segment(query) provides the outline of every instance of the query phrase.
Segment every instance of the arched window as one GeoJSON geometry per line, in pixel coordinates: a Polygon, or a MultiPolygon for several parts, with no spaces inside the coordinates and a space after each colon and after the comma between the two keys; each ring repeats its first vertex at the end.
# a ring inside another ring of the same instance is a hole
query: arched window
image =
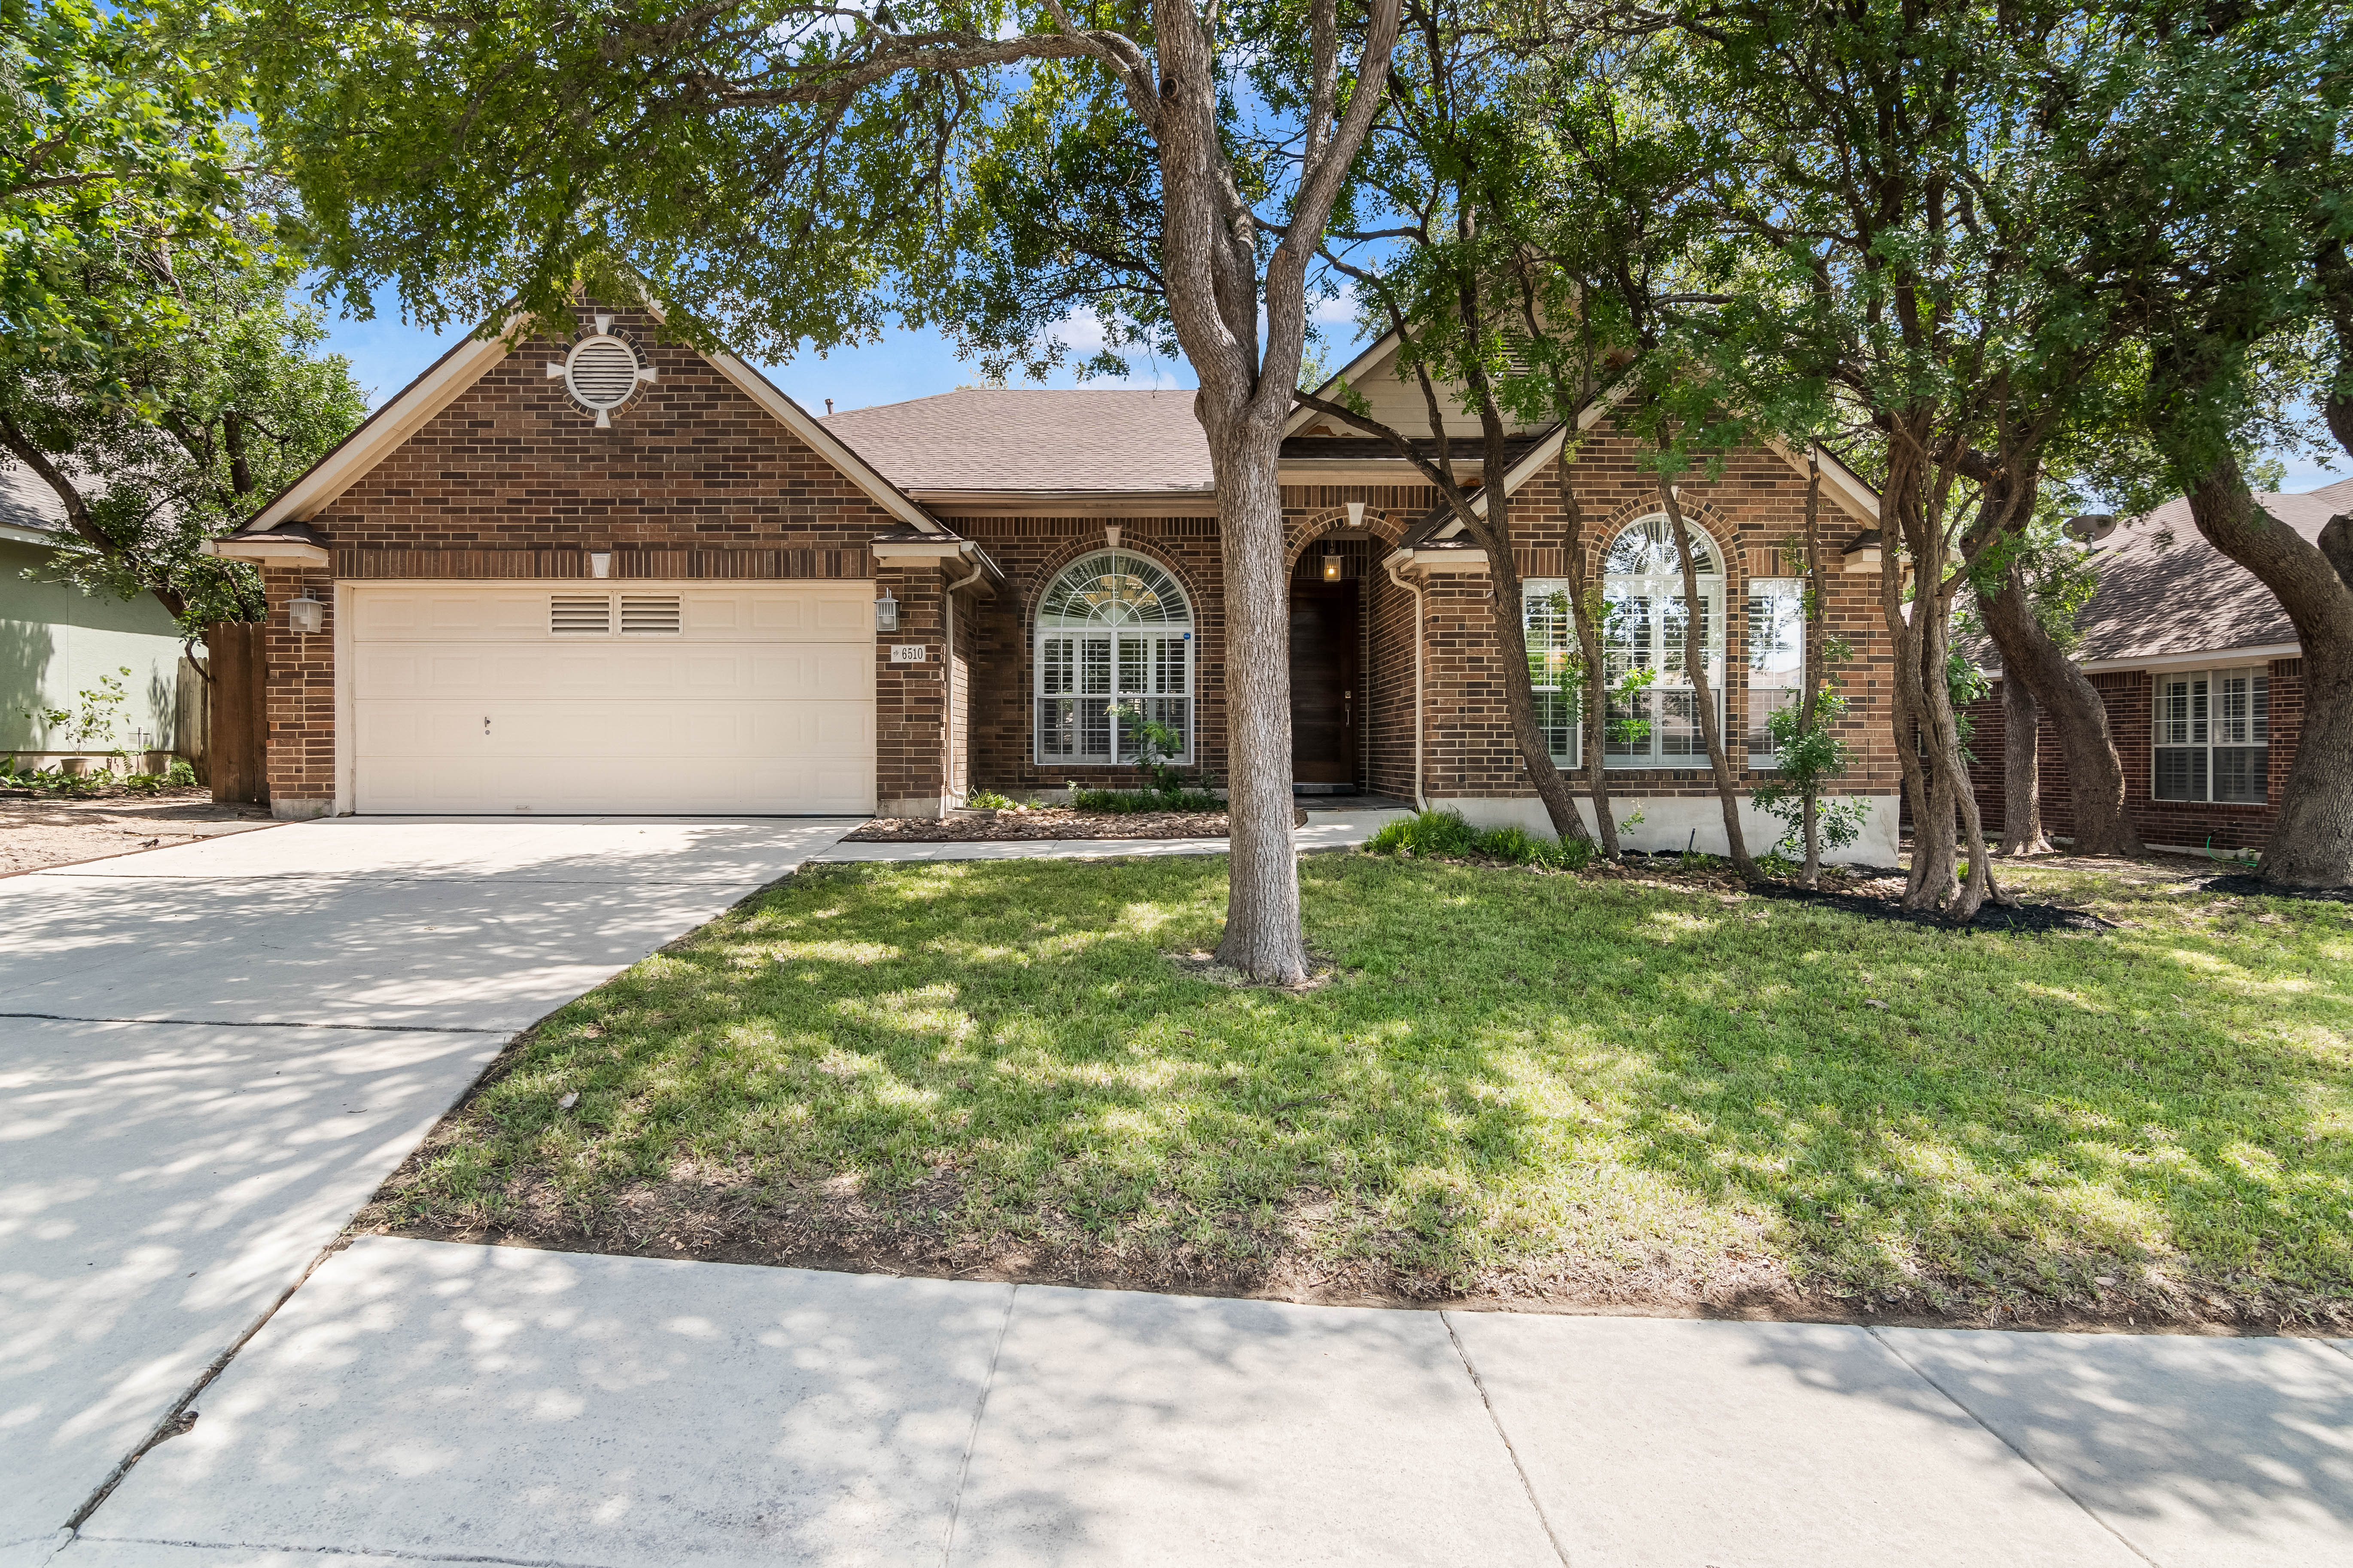
{"type": "MultiPolygon", "coordinates": [[[[1609,689],[1607,763],[1615,766],[1690,766],[1704,763],[1707,754],[1685,656],[1687,609],[1678,552],[1669,520],[1663,513],[1641,518],[1628,525],[1611,542],[1604,558],[1604,658],[1609,689]]],[[[1724,710],[1725,574],[1723,559],[1706,531],[1685,521],[1700,595],[1698,611],[1706,679],[1720,719],[1724,710]]]]}
{"type": "Polygon", "coordinates": [[[1036,632],[1037,761],[1042,764],[1106,765],[1135,758],[1135,724],[1142,719],[1166,725],[1183,738],[1181,762],[1191,761],[1194,627],[1191,606],[1173,577],[1155,563],[1133,552],[1113,549],[1085,556],[1058,574],[1040,598],[1036,632]]]}

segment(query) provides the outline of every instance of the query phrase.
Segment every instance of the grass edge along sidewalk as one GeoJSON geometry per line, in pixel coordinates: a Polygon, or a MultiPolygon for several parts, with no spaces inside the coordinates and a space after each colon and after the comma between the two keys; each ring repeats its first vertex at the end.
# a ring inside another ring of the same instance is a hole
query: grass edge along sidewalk
{"type": "Polygon", "coordinates": [[[517,1044],[377,1199],[362,1224],[428,1236],[501,1236],[562,1247],[1348,1300],[1485,1299],[1629,1308],[2070,1322],[2353,1324],[2353,910],[2214,894],[2136,871],[2012,870],[2033,896],[2094,910],[2115,929],[2031,934],[1925,929],[1667,879],[1596,879],[1347,854],[1302,861],[1309,931],[1329,979],[1296,995],[1226,984],[1204,963],[1225,897],[1221,859],[812,868],[554,1014],[517,1044]]]}

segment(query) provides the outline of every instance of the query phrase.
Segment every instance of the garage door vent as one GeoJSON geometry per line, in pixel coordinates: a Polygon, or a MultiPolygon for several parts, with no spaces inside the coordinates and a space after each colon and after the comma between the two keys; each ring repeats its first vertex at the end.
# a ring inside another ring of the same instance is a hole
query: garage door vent
{"type": "Polygon", "coordinates": [[[608,596],[557,595],[551,598],[550,632],[557,636],[605,636],[611,632],[611,605],[608,596]]]}
{"type": "Polygon", "coordinates": [[[645,596],[623,595],[620,601],[620,630],[623,635],[677,635],[682,631],[681,599],[677,595],[645,596]]]}

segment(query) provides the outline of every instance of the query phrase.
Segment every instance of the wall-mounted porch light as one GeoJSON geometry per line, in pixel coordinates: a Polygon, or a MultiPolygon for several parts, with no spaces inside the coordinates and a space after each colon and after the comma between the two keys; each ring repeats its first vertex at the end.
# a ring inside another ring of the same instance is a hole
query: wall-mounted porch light
{"type": "Polygon", "coordinates": [[[875,623],[877,630],[889,631],[897,629],[898,605],[889,586],[885,584],[881,595],[875,602],[875,623]]]}
{"type": "Polygon", "coordinates": [[[322,603],[311,598],[306,594],[289,601],[288,611],[290,624],[295,631],[306,635],[316,634],[322,629],[325,607],[322,603]]]}

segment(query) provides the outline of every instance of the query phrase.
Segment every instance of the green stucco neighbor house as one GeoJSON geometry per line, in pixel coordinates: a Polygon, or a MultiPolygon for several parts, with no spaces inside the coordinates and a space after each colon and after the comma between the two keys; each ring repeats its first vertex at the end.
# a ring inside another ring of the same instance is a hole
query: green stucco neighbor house
{"type": "Polygon", "coordinates": [[[170,752],[179,748],[176,716],[181,645],[174,619],[151,595],[128,602],[91,595],[53,579],[52,542],[63,524],[62,506],[36,476],[17,464],[0,465],[0,752],[14,753],[28,767],[82,752],[170,752]],[[128,694],[113,744],[77,745],[69,733],[54,732],[36,716],[40,711],[75,706],[77,694],[110,674],[121,679],[128,694]]]}

